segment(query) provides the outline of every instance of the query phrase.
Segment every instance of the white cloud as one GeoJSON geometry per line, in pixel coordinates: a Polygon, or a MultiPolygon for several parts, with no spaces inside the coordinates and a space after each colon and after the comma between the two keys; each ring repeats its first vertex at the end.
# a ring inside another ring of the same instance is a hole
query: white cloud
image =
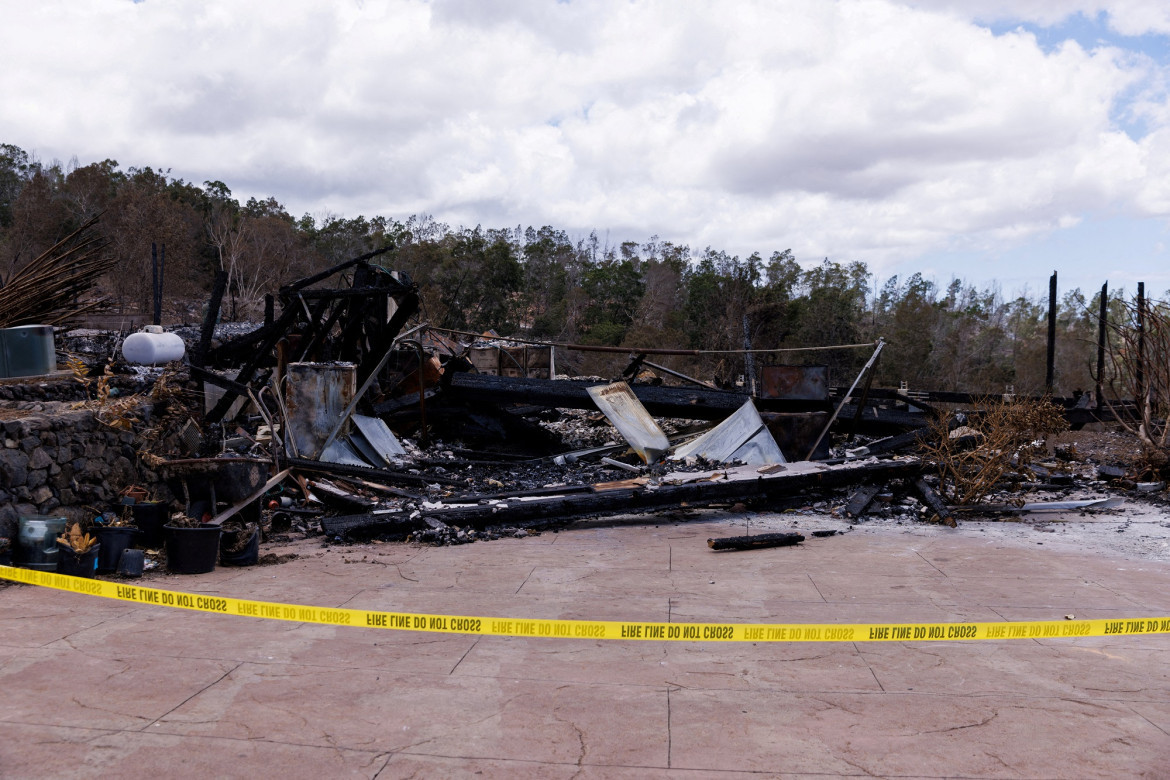
{"type": "Polygon", "coordinates": [[[1056,25],[1078,15],[1090,20],[1103,16],[1111,29],[1122,35],[1130,36],[1170,34],[1170,6],[1153,0],[905,0],[906,5],[923,10],[944,10],[964,19],[986,22],[1011,22],[1032,23],[1048,26],[1056,25]]]}
{"type": "Polygon", "coordinates": [[[0,139],[49,156],[168,167],[187,180],[221,179],[244,197],[274,195],[296,212],[398,216],[426,211],[451,224],[552,224],[575,232],[608,231],[618,240],[651,236],[744,254],[792,247],[801,259],[863,259],[876,267],[947,247],[995,246],[1071,225],[1097,210],[1170,217],[1170,111],[1163,74],[1149,59],[1106,46],[1086,50],[1072,41],[1047,52],[1026,31],[995,36],[974,20],[1009,19],[1047,24],[1103,10],[1116,30],[1170,31],[1170,12],[1143,2],[801,0],[712,2],[598,0],[590,3],[370,0],[342,4],[163,0],[79,5],[49,0],[9,8],[0,43],[12,67],[0,71],[0,139]],[[1127,110],[1149,130],[1135,141],[1113,119],[1127,110]]]}

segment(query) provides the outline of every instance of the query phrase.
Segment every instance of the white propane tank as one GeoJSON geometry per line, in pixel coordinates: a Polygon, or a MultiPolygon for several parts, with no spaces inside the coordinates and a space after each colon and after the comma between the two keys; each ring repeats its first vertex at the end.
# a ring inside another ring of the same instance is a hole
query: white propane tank
{"type": "Polygon", "coordinates": [[[129,335],[123,342],[122,353],[127,362],[139,365],[158,365],[181,359],[186,351],[182,338],[175,334],[163,332],[159,326],[148,326],[144,331],[129,335]]]}

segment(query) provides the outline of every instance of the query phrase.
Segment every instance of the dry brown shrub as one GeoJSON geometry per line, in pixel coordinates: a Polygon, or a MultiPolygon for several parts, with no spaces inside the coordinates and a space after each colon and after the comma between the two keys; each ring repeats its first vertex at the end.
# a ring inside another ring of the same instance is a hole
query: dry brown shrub
{"type": "Polygon", "coordinates": [[[980,502],[1010,472],[1031,462],[1038,452],[1046,451],[1047,436],[1068,430],[1062,408],[1048,400],[988,400],[976,405],[975,409],[967,413],[966,428],[951,432],[945,417],[932,422],[933,435],[922,447],[923,456],[934,463],[940,477],[940,491],[951,504],[967,505],[980,502]],[[974,446],[966,446],[963,434],[976,437],[974,446]]]}

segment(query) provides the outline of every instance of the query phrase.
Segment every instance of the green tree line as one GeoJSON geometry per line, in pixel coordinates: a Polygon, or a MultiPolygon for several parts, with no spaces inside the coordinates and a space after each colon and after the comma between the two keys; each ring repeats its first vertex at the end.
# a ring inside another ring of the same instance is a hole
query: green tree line
{"type": "MultiPolygon", "coordinates": [[[[745,357],[716,351],[814,347],[888,340],[876,376],[880,385],[977,392],[1042,393],[1045,376],[1047,296],[1005,298],[997,288],[980,289],[955,279],[944,288],[918,274],[906,279],[890,278],[879,285],[864,263],[828,260],[804,266],[787,250],[740,258],[709,247],[701,250],[659,239],[610,245],[594,234],[575,240],[557,227],[451,227],[422,214],[405,218],[324,215],[293,217],[276,198],[238,200],[223,181],[191,183],[151,167],[122,169],[115,160],[45,164],[17,146],[0,143],[0,283],[95,213],[118,269],[100,282],[100,292],[122,311],[149,311],[151,296],[151,243],[165,245],[167,310],[170,317],[194,322],[218,269],[229,274],[228,318],[256,319],[266,294],[293,280],[390,243],[396,248],[378,261],[409,274],[421,287],[425,319],[434,326],[593,345],[685,348],[713,353],[674,362],[674,366],[729,381],[745,373],[745,357]]],[[[1056,393],[1092,388],[1099,297],[1073,290],[1061,298],[1058,316],[1056,393]]],[[[869,355],[867,348],[826,352],[756,355],[753,363],[828,363],[833,383],[847,384],[869,355]]],[[[577,371],[606,371],[599,358],[574,351],[557,360],[577,371]]],[[[1112,312],[1118,318],[1127,314],[1114,290],[1112,312]]]]}

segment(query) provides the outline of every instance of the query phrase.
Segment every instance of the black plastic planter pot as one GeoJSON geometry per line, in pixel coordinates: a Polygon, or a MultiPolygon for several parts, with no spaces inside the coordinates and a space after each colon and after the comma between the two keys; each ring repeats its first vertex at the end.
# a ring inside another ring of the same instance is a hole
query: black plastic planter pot
{"type": "Polygon", "coordinates": [[[80,577],[92,578],[95,573],[99,552],[102,544],[98,543],[83,553],[77,553],[70,546],[58,545],[57,573],[80,577]]]}
{"type": "Polygon", "coordinates": [[[166,537],[167,568],[173,572],[183,574],[196,574],[209,572],[214,569],[219,552],[219,544],[221,529],[218,525],[207,525],[191,528],[168,526],[164,526],[166,537]]]}
{"type": "Polygon", "coordinates": [[[141,502],[131,506],[132,518],[142,534],[137,543],[148,549],[157,549],[162,546],[164,539],[163,529],[168,519],[167,504],[160,502],[141,502]]]}
{"type": "Polygon", "coordinates": [[[123,551],[119,561],[117,572],[120,575],[133,578],[141,577],[144,570],[144,552],[141,550],[127,549],[123,551]]]}
{"type": "Polygon", "coordinates": [[[247,542],[242,548],[229,552],[228,545],[235,541],[237,536],[226,534],[222,537],[220,557],[220,564],[227,566],[249,566],[257,564],[259,555],[259,530],[257,527],[249,537],[247,542]]]}
{"type": "Polygon", "coordinates": [[[102,573],[107,573],[115,571],[123,551],[127,548],[132,546],[140,532],[137,528],[129,527],[104,527],[93,530],[100,544],[100,551],[97,561],[97,572],[102,573]]]}

